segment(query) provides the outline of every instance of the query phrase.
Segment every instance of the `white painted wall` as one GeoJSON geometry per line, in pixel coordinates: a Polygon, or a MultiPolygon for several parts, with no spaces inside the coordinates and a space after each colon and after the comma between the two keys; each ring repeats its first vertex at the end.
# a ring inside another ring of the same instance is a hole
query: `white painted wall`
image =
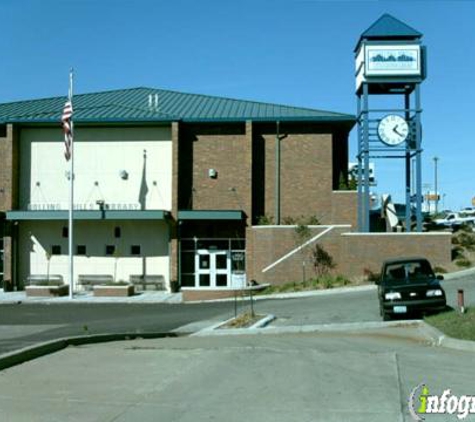
{"type": "MultiPolygon", "coordinates": [[[[75,222],[75,245],[85,245],[87,249],[87,256],[74,256],[75,276],[76,281],[79,274],[107,274],[115,277],[117,281],[128,281],[130,275],[162,275],[169,283],[169,265],[168,228],[166,223],[162,221],[124,221],[91,220],[75,222]],[[119,252],[117,257],[105,256],[106,245],[115,245],[119,252]],[[131,245],[141,245],[141,256],[132,256],[130,252],[131,245]],[[114,236],[114,227],[121,227],[121,236],[118,240],[114,236]]],[[[50,274],[61,274],[66,283],[69,283],[68,254],[68,239],[61,236],[63,228],[68,225],[66,221],[25,221],[20,223],[19,236],[19,279],[24,283],[30,274],[47,274],[48,263],[46,252],[51,252],[51,245],[61,245],[61,255],[52,256],[50,262],[50,274]]]]}
{"type": "MultiPolygon", "coordinates": [[[[106,204],[133,204],[137,207],[144,204],[144,209],[153,209],[170,210],[172,201],[172,147],[170,126],[164,127],[139,127],[109,128],[105,127],[89,128],[77,127],[75,131],[75,204],[84,204],[97,209],[96,200],[104,200],[106,204]],[[128,180],[123,180],[119,175],[124,169],[128,174],[128,180]],[[147,155],[145,173],[144,170],[144,149],[147,155]],[[141,195],[146,190],[146,195],[141,195]]],[[[20,209],[26,209],[44,204],[54,204],[61,209],[67,209],[69,198],[69,182],[66,175],[70,167],[64,156],[63,134],[58,122],[58,128],[26,128],[21,130],[20,141],[20,209]]]]}

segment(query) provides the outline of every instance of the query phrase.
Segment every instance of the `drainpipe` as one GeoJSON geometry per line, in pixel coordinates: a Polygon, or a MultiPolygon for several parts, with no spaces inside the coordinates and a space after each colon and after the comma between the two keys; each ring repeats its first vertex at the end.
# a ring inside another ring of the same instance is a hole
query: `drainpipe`
{"type": "Polygon", "coordinates": [[[277,121],[276,124],[275,149],[275,224],[280,226],[280,204],[281,200],[280,195],[280,181],[281,183],[280,176],[280,133],[280,121],[277,121]]]}

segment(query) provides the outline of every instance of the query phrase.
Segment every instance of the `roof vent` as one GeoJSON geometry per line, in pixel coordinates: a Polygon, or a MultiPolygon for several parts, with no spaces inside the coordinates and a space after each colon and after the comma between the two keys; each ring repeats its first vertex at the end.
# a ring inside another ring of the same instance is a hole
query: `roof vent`
{"type": "Polygon", "coordinates": [[[151,109],[158,109],[158,94],[149,94],[148,99],[148,107],[151,109]]]}

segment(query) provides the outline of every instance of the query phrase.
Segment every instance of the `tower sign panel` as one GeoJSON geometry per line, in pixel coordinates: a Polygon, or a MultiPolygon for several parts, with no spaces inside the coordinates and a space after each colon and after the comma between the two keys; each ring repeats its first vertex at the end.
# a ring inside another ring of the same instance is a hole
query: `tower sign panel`
{"type": "Polygon", "coordinates": [[[421,61],[420,46],[416,45],[412,46],[394,45],[380,46],[365,45],[365,76],[400,76],[413,75],[417,76],[421,75],[421,61]]]}

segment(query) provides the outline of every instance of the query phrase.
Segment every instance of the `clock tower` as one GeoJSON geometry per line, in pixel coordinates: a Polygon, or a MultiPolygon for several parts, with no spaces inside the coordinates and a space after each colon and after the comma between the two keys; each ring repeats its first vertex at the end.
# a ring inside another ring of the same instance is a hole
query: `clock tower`
{"type": "Polygon", "coordinates": [[[370,160],[383,159],[399,159],[405,162],[405,223],[406,231],[411,231],[411,224],[415,219],[417,231],[422,231],[421,136],[421,114],[420,85],[426,76],[426,49],[421,43],[422,34],[389,14],[384,14],[361,35],[355,50],[355,62],[358,135],[358,228],[359,232],[370,232],[370,160]],[[411,192],[411,185],[416,187],[411,192]],[[410,183],[414,177],[415,183],[410,183]]]}

